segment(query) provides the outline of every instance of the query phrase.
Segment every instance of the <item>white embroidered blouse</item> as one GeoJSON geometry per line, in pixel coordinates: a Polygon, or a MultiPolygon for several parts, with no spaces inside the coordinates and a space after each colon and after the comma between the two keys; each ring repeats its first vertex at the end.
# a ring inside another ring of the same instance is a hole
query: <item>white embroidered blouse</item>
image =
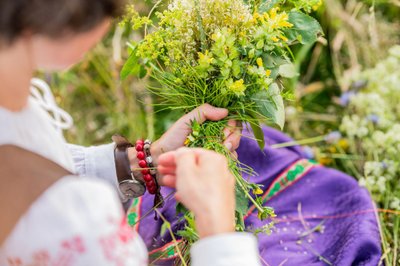
{"type": "MultiPolygon", "coordinates": [[[[26,108],[18,113],[14,113],[0,107],[0,145],[13,144],[41,155],[59,164],[72,172],[77,173],[80,177],[67,176],[56,182],[32,204],[28,210],[20,219],[9,236],[0,248],[0,265],[20,266],[24,265],[57,266],[80,265],[84,266],[117,265],[148,265],[148,260],[146,247],[138,234],[127,224],[118,193],[113,156],[113,144],[87,148],[66,144],[61,131],[71,125],[72,121],[66,113],[55,105],[52,95],[46,84],[36,78],[32,83],[32,95],[26,108]]],[[[192,262],[193,266],[224,265],[230,266],[249,265],[260,265],[256,239],[251,234],[233,233],[205,238],[197,242],[191,249],[192,262]]]]}

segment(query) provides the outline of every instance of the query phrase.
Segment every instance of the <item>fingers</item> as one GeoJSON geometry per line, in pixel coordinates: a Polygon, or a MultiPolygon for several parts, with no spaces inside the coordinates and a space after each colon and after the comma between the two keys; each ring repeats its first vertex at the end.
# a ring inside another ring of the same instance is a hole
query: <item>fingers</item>
{"type": "Polygon", "coordinates": [[[164,186],[172,188],[175,188],[176,186],[176,176],[174,175],[164,175],[163,177],[159,178],[160,183],[163,187],[164,186]]]}
{"type": "Polygon", "coordinates": [[[227,109],[214,107],[208,104],[204,104],[199,107],[193,110],[189,113],[183,117],[186,121],[188,124],[191,120],[195,120],[194,119],[201,124],[202,123],[203,123],[207,120],[216,121],[220,120],[224,118],[228,115],[228,111],[227,109]]]}
{"type": "Polygon", "coordinates": [[[181,148],[176,151],[175,156],[177,162],[179,162],[176,167],[176,174],[187,179],[191,178],[197,167],[196,164],[197,159],[195,154],[192,149],[186,148],[181,148]]]}
{"type": "Polygon", "coordinates": [[[236,150],[239,146],[240,145],[241,133],[241,127],[237,126],[237,122],[233,120],[229,120],[227,126],[224,130],[224,133],[226,138],[224,142],[224,143],[228,150],[232,151],[232,152],[236,150]]]}
{"type": "Polygon", "coordinates": [[[157,167],[158,172],[163,175],[173,175],[171,174],[175,175],[176,171],[176,167],[165,167],[161,165],[157,167]]]}
{"type": "Polygon", "coordinates": [[[176,163],[175,152],[168,152],[159,156],[157,170],[158,172],[161,176],[158,178],[160,185],[169,187],[174,188],[176,187],[176,163]]]}
{"type": "Polygon", "coordinates": [[[233,120],[229,120],[226,127],[225,127],[223,131],[225,138],[229,138],[227,137],[229,136],[235,131],[236,127],[236,122],[233,120]]]}
{"type": "Polygon", "coordinates": [[[161,167],[167,168],[176,167],[176,161],[175,152],[173,151],[171,152],[167,152],[160,155],[158,159],[158,166],[161,167]]]}
{"type": "Polygon", "coordinates": [[[208,171],[210,174],[210,176],[213,176],[216,170],[215,167],[218,167],[220,171],[221,170],[227,170],[228,168],[228,163],[226,158],[222,155],[215,152],[209,150],[199,149],[195,149],[194,151],[197,155],[198,165],[200,169],[203,173],[208,171]]]}

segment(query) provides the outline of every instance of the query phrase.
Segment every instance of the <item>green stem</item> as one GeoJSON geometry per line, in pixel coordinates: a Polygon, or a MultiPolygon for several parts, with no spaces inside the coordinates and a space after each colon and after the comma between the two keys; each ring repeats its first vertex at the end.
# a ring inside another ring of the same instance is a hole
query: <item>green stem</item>
{"type": "MultiPolygon", "coordinates": [[[[150,11],[148,15],[148,19],[150,19],[151,16],[154,11],[163,0],[158,0],[160,1],[157,1],[150,11]]],[[[147,36],[147,29],[148,25],[146,22],[144,32],[144,36],[147,36]]]]}
{"type": "Polygon", "coordinates": [[[235,176],[237,182],[244,192],[246,196],[254,205],[258,210],[258,211],[263,212],[264,210],[262,208],[253,198],[248,192],[244,185],[242,184],[243,178],[240,176],[241,177],[235,176]]]}
{"type": "Polygon", "coordinates": [[[200,34],[201,47],[201,51],[204,52],[206,51],[206,35],[202,24],[202,20],[200,12],[200,5],[199,0],[195,0],[195,7],[196,12],[197,20],[198,25],[200,34]]]}
{"type": "Polygon", "coordinates": [[[182,255],[182,253],[180,249],[176,239],[173,232],[170,224],[166,219],[161,213],[159,210],[155,209],[155,210],[160,217],[163,221],[163,222],[167,224],[167,228],[173,240],[176,244],[176,248],[178,255],[181,260],[181,261],[184,266],[188,266],[187,265],[182,255]]]}
{"type": "Polygon", "coordinates": [[[302,140],[286,142],[272,145],[271,146],[272,149],[282,148],[294,146],[301,145],[305,145],[323,141],[325,141],[325,135],[321,136],[319,136],[302,140]]]}

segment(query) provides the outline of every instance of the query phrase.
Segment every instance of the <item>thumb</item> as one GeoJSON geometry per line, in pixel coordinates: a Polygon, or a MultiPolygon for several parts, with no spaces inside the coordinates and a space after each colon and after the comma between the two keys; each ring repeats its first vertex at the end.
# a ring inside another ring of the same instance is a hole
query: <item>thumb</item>
{"type": "Polygon", "coordinates": [[[205,122],[207,120],[217,121],[222,119],[226,117],[228,114],[228,110],[223,108],[219,108],[212,106],[208,104],[204,104],[199,107],[193,110],[184,117],[186,121],[186,122],[190,122],[192,120],[196,119],[196,121],[200,123],[200,124],[205,122]]]}

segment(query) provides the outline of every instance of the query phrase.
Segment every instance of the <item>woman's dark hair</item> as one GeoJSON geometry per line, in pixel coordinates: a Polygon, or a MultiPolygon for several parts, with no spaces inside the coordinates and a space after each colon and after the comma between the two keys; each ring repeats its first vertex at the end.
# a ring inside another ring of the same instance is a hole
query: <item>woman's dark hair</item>
{"type": "Polygon", "coordinates": [[[79,32],[83,32],[91,29],[108,17],[112,17],[120,15],[125,4],[125,0],[0,0],[0,43],[11,43],[23,33],[27,31],[52,37],[58,37],[66,31],[79,32]]]}

